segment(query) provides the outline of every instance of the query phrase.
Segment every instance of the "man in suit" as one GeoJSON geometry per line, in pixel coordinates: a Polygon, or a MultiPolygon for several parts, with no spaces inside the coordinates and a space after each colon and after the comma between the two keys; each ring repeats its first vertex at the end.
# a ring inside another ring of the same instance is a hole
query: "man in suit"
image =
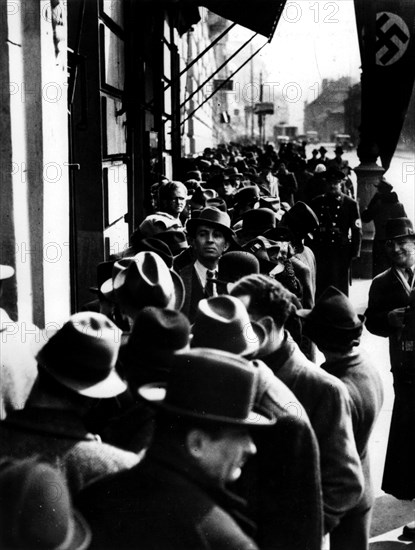
{"type": "Polygon", "coordinates": [[[300,310],[296,313],[305,320],[303,330],[317,345],[325,357],[325,362],[320,366],[326,371],[342,381],[347,388],[351,399],[351,410],[354,436],[365,478],[364,492],[359,502],[342,517],[339,524],[330,534],[330,550],[367,550],[369,543],[369,532],[374,496],[373,484],[371,479],[368,449],[369,438],[383,403],[383,386],[379,373],[370,359],[359,347],[364,320],[363,315],[357,315],[349,299],[335,287],[329,287],[321,296],[312,310],[300,310]]]}
{"type": "Polygon", "coordinates": [[[225,486],[238,479],[245,461],[257,451],[249,431],[260,426],[267,431],[276,421],[268,418],[252,410],[257,382],[256,370],[244,359],[223,351],[200,348],[173,356],[171,362],[172,370],[167,384],[154,383],[139,387],[139,395],[157,411],[155,435],[142,463],[127,474],[110,476],[92,484],[80,494],[77,503],[89,522],[93,533],[92,548],[140,548],[144,550],[167,549],[200,549],[255,550],[257,546],[250,535],[253,526],[244,515],[244,501],[236,498],[225,486]]]}
{"type": "Polygon", "coordinates": [[[349,291],[350,267],[352,259],[359,256],[362,236],[361,223],[357,202],[346,195],[341,191],[345,176],[340,170],[330,169],[327,173],[327,192],[313,199],[310,205],[319,220],[319,226],[315,234],[312,247],[315,254],[317,265],[317,297],[329,286],[334,286],[347,295],[349,291]]]}
{"type": "MultiPolygon", "coordinates": [[[[402,337],[405,326],[413,315],[414,290],[415,252],[415,235],[412,222],[406,217],[389,219],[385,226],[386,248],[391,267],[373,279],[369,292],[368,307],[365,314],[367,319],[366,325],[369,331],[376,335],[389,338],[390,363],[394,381],[395,397],[382,486],[383,490],[399,499],[415,499],[415,440],[414,436],[415,424],[415,375],[413,355],[409,355],[402,337]]],[[[415,537],[415,521],[406,528],[405,534],[415,537]]],[[[408,342],[413,350],[413,335],[412,342],[408,342]]]]}
{"type": "Polygon", "coordinates": [[[205,207],[198,217],[188,220],[186,227],[195,258],[194,262],[179,271],[185,287],[185,300],[182,310],[188,317],[191,323],[194,321],[199,301],[205,297],[209,297],[217,294],[215,282],[219,260],[228,249],[234,233],[231,227],[231,220],[227,213],[212,207],[205,207]]]}
{"type": "Polygon", "coordinates": [[[329,533],[339,524],[342,517],[359,502],[363,491],[363,474],[353,435],[350,398],[344,384],[331,375],[319,369],[306,358],[284,327],[293,308],[292,295],[276,280],[266,276],[259,274],[246,276],[235,285],[231,294],[241,299],[247,307],[251,321],[258,321],[266,328],[268,335],[268,345],[262,348],[262,359],[271,369],[275,375],[287,385],[306,410],[319,444],[325,534],[329,533]]]}

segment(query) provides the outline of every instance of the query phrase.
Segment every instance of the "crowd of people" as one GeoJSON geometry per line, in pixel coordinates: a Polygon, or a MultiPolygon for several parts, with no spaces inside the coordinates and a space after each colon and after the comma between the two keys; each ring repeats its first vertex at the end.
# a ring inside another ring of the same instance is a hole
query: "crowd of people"
{"type": "MultiPolygon", "coordinates": [[[[364,323],[371,332],[389,338],[396,395],[383,488],[400,499],[415,499],[414,455],[415,305],[414,295],[415,236],[412,224],[395,200],[383,200],[393,187],[383,179],[362,220],[383,219],[377,247],[387,265],[372,283],[366,315],[357,315],[348,296],[351,260],[358,256],[363,231],[348,164],[338,146],[332,159],[323,146],[307,160],[305,147],[289,143],[280,148],[228,145],[205,149],[200,157],[182,160],[180,181],[160,176],[151,188],[152,211],[131,236],[129,246],[122,254],[98,265],[94,298],[55,332],[41,335],[35,326],[23,344],[16,324],[0,309],[2,328],[0,411],[0,548],[111,549],[208,549],[319,550],[328,539],[331,550],[367,550],[374,499],[367,443],[384,401],[380,373],[360,345],[364,323]],[[380,203],[387,204],[389,215],[378,213],[380,203]],[[317,347],[325,361],[316,365],[317,347]]],[[[15,274],[11,266],[0,266],[0,285],[15,274]]],[[[414,537],[415,525],[408,525],[404,534],[414,537]]]]}

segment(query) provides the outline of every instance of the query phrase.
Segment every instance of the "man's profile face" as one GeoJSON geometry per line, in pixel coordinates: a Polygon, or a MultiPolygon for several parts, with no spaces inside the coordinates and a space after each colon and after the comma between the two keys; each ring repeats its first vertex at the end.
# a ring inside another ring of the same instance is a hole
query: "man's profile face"
{"type": "Polygon", "coordinates": [[[415,264],[415,239],[414,239],[404,237],[399,239],[394,239],[386,241],[386,249],[388,256],[390,260],[394,266],[402,268],[411,267],[415,264]]]}
{"type": "Polygon", "coordinates": [[[230,426],[223,429],[220,434],[220,437],[213,439],[207,433],[203,447],[203,453],[200,455],[199,462],[208,477],[218,484],[222,485],[236,480],[240,477],[242,468],[249,456],[256,453],[256,448],[252,440],[247,428],[230,426]]]}
{"type": "Polygon", "coordinates": [[[196,229],[195,236],[192,243],[197,259],[203,263],[203,260],[212,261],[217,261],[228,248],[229,244],[224,235],[219,229],[205,225],[199,225],[196,229]]]}

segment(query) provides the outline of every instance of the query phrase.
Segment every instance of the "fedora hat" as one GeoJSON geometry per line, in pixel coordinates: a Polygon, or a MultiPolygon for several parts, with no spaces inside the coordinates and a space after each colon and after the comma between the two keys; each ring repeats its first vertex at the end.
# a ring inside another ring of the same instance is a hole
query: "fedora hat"
{"type": "Polygon", "coordinates": [[[227,295],[224,295],[201,300],[198,305],[198,310],[192,330],[193,336],[191,344],[193,348],[199,347],[220,349],[243,356],[251,356],[256,354],[264,344],[267,337],[264,328],[259,324],[250,321],[248,313],[243,303],[237,298],[227,295]]]}
{"type": "Polygon", "coordinates": [[[198,225],[206,225],[222,231],[225,237],[229,239],[235,235],[231,227],[231,221],[229,215],[225,212],[213,207],[207,207],[202,210],[197,218],[192,218],[187,221],[186,229],[190,237],[194,238],[198,225]]]}
{"type": "Polygon", "coordinates": [[[223,173],[225,181],[233,178],[238,177],[238,178],[243,177],[243,174],[239,172],[237,168],[235,166],[227,168],[226,168],[223,173]]]}
{"type": "Polygon", "coordinates": [[[186,235],[183,229],[172,229],[157,234],[153,239],[158,239],[167,245],[174,257],[181,252],[189,247],[186,235]]]}
{"type": "Polygon", "coordinates": [[[129,257],[125,257],[113,262],[112,263],[111,276],[101,284],[100,288],[100,292],[108,299],[114,302],[116,301],[116,298],[114,290],[113,283],[117,275],[122,271],[127,268],[129,264],[131,259],[129,257]]]}
{"type": "Polygon", "coordinates": [[[139,310],[149,305],[179,309],[183,306],[185,292],[183,283],[179,275],[174,271],[169,269],[160,256],[154,252],[144,251],[137,254],[132,258],[128,258],[126,262],[113,280],[113,289],[117,303],[139,310]]]}
{"type": "Polygon", "coordinates": [[[161,212],[157,212],[146,217],[140,225],[139,229],[143,238],[151,237],[160,232],[165,231],[172,228],[176,228],[180,226],[180,222],[175,218],[167,213],[161,212]]]}
{"type": "Polygon", "coordinates": [[[4,265],[0,264],[0,280],[4,280],[10,278],[14,275],[15,271],[13,267],[6,265],[4,265]]]}
{"type": "Polygon", "coordinates": [[[184,314],[176,310],[151,306],[147,306],[140,311],[136,318],[127,344],[126,349],[130,358],[138,357],[142,354],[164,352],[168,352],[172,353],[184,348],[188,345],[190,337],[190,322],[184,314]]]}
{"type": "Polygon", "coordinates": [[[116,396],[124,392],[128,388],[118,375],[115,369],[121,338],[121,330],[103,314],[94,312],[80,312],[71,316],[61,329],[54,333],[37,354],[36,358],[40,366],[59,382],[75,392],[88,397],[97,398],[107,398],[116,396]]]}
{"type": "Polygon", "coordinates": [[[313,233],[319,226],[319,222],[318,218],[312,209],[304,202],[298,201],[284,214],[280,223],[289,228],[296,237],[303,239],[309,234],[313,233]]]}
{"type": "Polygon", "coordinates": [[[247,360],[234,354],[218,350],[203,348],[198,348],[185,353],[174,355],[171,360],[171,369],[167,384],[146,384],[138,389],[138,394],[150,404],[165,412],[178,417],[192,418],[204,421],[234,425],[259,426],[271,425],[275,423],[275,418],[268,418],[253,411],[257,381],[257,371],[247,360]]]}
{"type": "Polygon", "coordinates": [[[227,212],[228,208],[226,203],[224,199],[220,197],[215,197],[217,198],[208,199],[206,202],[206,207],[213,207],[224,212],[227,212]]]}
{"type": "Polygon", "coordinates": [[[154,235],[156,236],[143,239],[138,243],[134,253],[137,253],[147,251],[153,252],[159,255],[164,261],[169,269],[171,269],[173,265],[173,255],[168,245],[160,239],[158,237],[159,234],[154,235]]]}
{"type": "Polygon", "coordinates": [[[234,205],[240,207],[248,205],[248,204],[257,202],[260,198],[258,187],[253,185],[252,185],[241,188],[237,191],[234,196],[234,205]]]}
{"type": "Polygon", "coordinates": [[[73,509],[69,492],[65,480],[61,474],[49,464],[40,462],[33,458],[28,459],[5,461],[0,467],[0,515],[1,519],[0,540],[0,547],[10,549],[35,548],[57,550],[83,550],[89,547],[91,540],[91,531],[85,520],[80,513],[73,509]]]}
{"type": "Polygon", "coordinates": [[[260,268],[258,260],[252,253],[245,251],[231,251],[224,254],[220,259],[218,265],[218,272],[216,282],[219,284],[235,283],[244,276],[260,272],[260,268]]]}
{"type": "Polygon", "coordinates": [[[313,309],[299,309],[296,313],[300,318],[304,319],[303,331],[305,335],[318,344],[321,342],[329,349],[334,346],[352,342],[354,345],[358,345],[363,328],[365,317],[356,313],[348,297],[335,287],[329,286],[321,295],[317,301],[313,309]]]}
{"type": "Polygon", "coordinates": [[[398,218],[394,218],[387,220],[385,228],[385,240],[389,240],[401,238],[405,237],[415,239],[413,225],[410,219],[405,217],[398,218]]]}
{"type": "Polygon", "coordinates": [[[101,262],[97,265],[97,287],[89,287],[90,292],[98,293],[105,282],[112,279],[112,271],[115,261],[114,259],[109,261],[101,262]]]}

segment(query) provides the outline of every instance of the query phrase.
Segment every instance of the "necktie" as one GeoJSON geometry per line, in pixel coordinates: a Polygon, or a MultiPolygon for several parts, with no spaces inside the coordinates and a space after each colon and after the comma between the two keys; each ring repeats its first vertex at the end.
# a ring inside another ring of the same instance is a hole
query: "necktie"
{"type": "Polygon", "coordinates": [[[413,273],[412,269],[408,267],[408,268],[405,269],[405,272],[406,276],[409,286],[412,286],[413,280],[413,273]]]}
{"type": "Polygon", "coordinates": [[[207,298],[214,296],[214,280],[216,275],[214,270],[207,270],[206,275],[206,277],[205,294],[207,298]]]}

